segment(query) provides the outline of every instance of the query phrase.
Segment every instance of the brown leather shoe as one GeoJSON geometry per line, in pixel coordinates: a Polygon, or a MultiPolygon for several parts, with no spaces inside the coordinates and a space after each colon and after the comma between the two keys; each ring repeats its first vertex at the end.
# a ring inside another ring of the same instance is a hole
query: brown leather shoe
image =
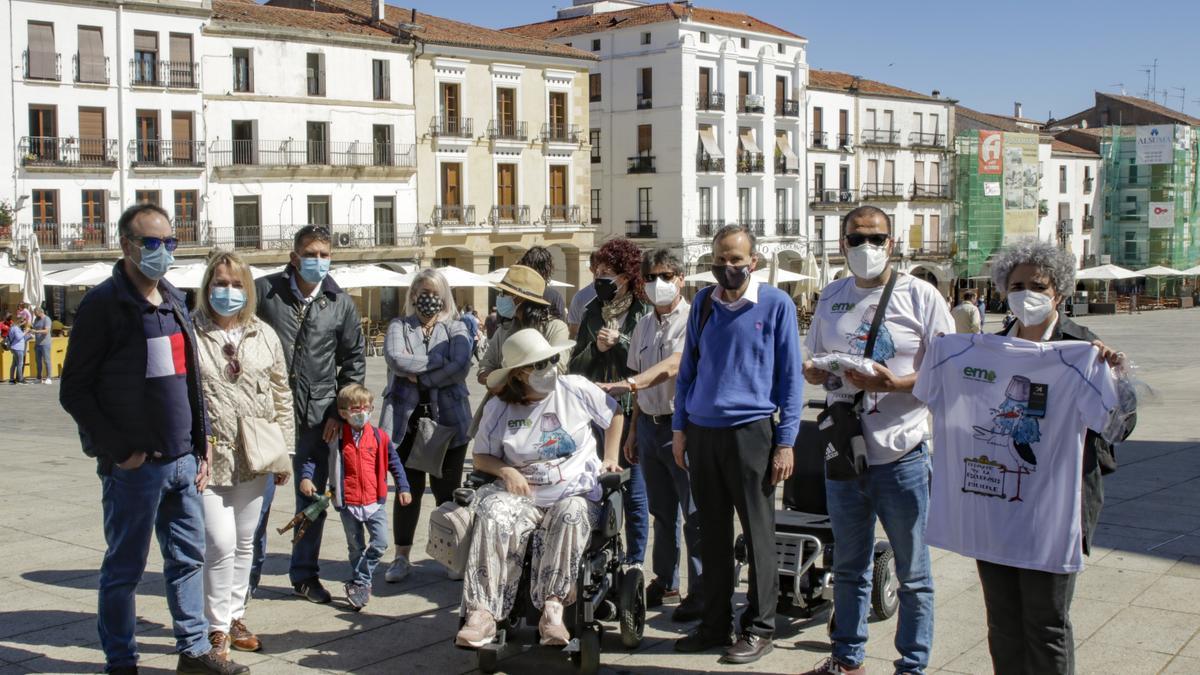
{"type": "Polygon", "coordinates": [[[234,650],[246,652],[257,652],[261,650],[262,646],[261,642],[257,636],[247,629],[243,621],[241,619],[232,621],[229,634],[231,646],[234,650]]]}
{"type": "Polygon", "coordinates": [[[865,665],[854,667],[843,664],[830,656],[812,669],[801,674],[802,675],[866,675],[866,670],[865,665]]]}
{"type": "Polygon", "coordinates": [[[229,648],[230,648],[229,637],[227,633],[220,631],[213,631],[209,633],[209,641],[211,645],[211,654],[216,658],[220,660],[228,660],[229,648]]]}

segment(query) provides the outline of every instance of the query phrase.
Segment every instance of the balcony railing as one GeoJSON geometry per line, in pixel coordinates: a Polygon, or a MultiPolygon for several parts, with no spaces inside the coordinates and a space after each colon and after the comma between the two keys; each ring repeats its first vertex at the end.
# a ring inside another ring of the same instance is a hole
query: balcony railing
{"type": "Polygon", "coordinates": [[[129,142],[128,151],[132,167],[159,167],[163,168],[184,167],[192,168],[205,166],[206,148],[203,141],[164,140],[133,140],[129,142]]]}
{"type": "Polygon", "coordinates": [[[73,58],[74,81],[77,83],[106,84],[110,83],[109,66],[109,57],[102,57],[86,56],[82,54],[75,54],[73,58]]]}
{"type": "Polygon", "coordinates": [[[762,153],[755,153],[743,152],[738,154],[737,161],[737,173],[760,173],[764,171],[765,167],[762,153]]]}
{"type": "Polygon", "coordinates": [[[784,117],[799,117],[801,110],[800,101],[792,99],[784,99],[776,102],[776,115],[784,117]]]}
{"type": "Polygon", "coordinates": [[[905,197],[901,184],[893,182],[889,183],[872,182],[862,184],[862,194],[864,199],[902,199],[905,197]]]}
{"type": "Polygon", "coordinates": [[[725,94],[718,92],[700,92],[697,98],[697,109],[701,111],[706,111],[723,112],[725,105],[725,94]]]}
{"type": "Polygon", "coordinates": [[[544,123],[541,128],[541,132],[540,136],[543,143],[563,143],[576,144],[580,142],[580,131],[577,125],[555,122],[553,123],[544,123]]]}
{"type": "Polygon", "coordinates": [[[135,58],[129,61],[132,86],[160,87],[182,89],[193,89],[198,87],[198,63],[182,61],[159,61],[135,58]]]}
{"type": "MultiPolygon", "coordinates": [[[[292,249],[294,235],[303,225],[288,225],[234,224],[214,225],[207,221],[174,220],[173,235],[178,241],[181,248],[207,249],[217,246],[245,249],[292,249]]],[[[116,223],[34,223],[32,228],[44,251],[100,250],[118,251],[121,247],[116,223]]],[[[369,248],[379,246],[420,246],[419,236],[397,236],[397,225],[393,223],[329,225],[334,246],[340,248],[369,248]]],[[[415,230],[415,225],[408,225],[408,230],[415,230]]]]}
{"type": "Polygon", "coordinates": [[[436,116],[431,119],[429,133],[433,137],[466,138],[473,138],[473,121],[471,118],[436,116]]]}
{"type": "Polygon", "coordinates": [[[914,183],[912,195],[912,199],[917,200],[943,200],[949,198],[949,186],[941,184],[928,184],[914,183]]]}
{"type": "Polygon", "coordinates": [[[925,242],[909,243],[908,248],[908,255],[913,256],[945,256],[951,254],[951,242],[945,241],[923,241],[925,242]]]}
{"type": "Polygon", "coordinates": [[[1094,215],[1087,215],[1082,218],[1081,225],[1082,231],[1087,232],[1092,230],[1094,226],[1094,215]]]}
{"type": "Polygon", "coordinates": [[[61,80],[60,54],[56,52],[52,54],[33,54],[26,49],[23,53],[23,75],[25,79],[30,80],[57,81],[61,80]]]}
{"type": "Polygon", "coordinates": [[[900,146],[900,131],[892,129],[869,129],[862,131],[861,140],[861,144],[880,145],[889,145],[900,146]]]}
{"type": "Polygon", "coordinates": [[[813,131],[810,136],[810,148],[830,148],[830,134],[820,131],[813,131]]]}
{"type": "Polygon", "coordinates": [[[415,166],[415,154],[413,145],[351,141],[340,142],[292,140],[278,141],[256,140],[219,140],[211,143],[208,154],[213,167],[224,167],[238,165],[265,166],[331,166],[352,167],[389,166],[410,168],[415,166]]]}
{"type": "Polygon", "coordinates": [[[32,227],[40,247],[45,250],[67,251],[80,250],[102,250],[119,248],[117,228],[116,223],[94,222],[96,223],[34,223],[32,227]]]}
{"type": "Polygon", "coordinates": [[[794,166],[790,167],[787,166],[787,158],[783,156],[779,156],[775,158],[774,165],[774,170],[776,174],[785,175],[798,175],[800,171],[798,163],[794,166]]]}
{"type": "Polygon", "coordinates": [[[697,157],[697,172],[722,173],[725,171],[725,161],[723,157],[713,157],[705,152],[701,151],[697,157]]]}
{"type": "Polygon", "coordinates": [[[812,190],[810,203],[814,205],[851,205],[855,204],[859,201],[857,191],[849,188],[830,188],[819,185],[815,185],[812,190]]]}
{"type": "Polygon", "coordinates": [[[714,219],[708,218],[706,219],[701,219],[697,221],[697,236],[704,237],[710,237],[714,236],[716,232],[726,225],[724,219],[714,219]]]}
{"type": "Polygon", "coordinates": [[[743,113],[763,113],[765,109],[765,101],[763,95],[759,94],[748,94],[744,95],[740,95],[738,101],[738,112],[743,113]]]}
{"type": "Polygon", "coordinates": [[[22,165],[28,167],[102,168],[115,168],[117,164],[117,141],[105,139],[48,137],[22,137],[18,147],[22,165]]]}
{"type": "Polygon", "coordinates": [[[777,236],[800,236],[801,222],[799,219],[780,219],[776,221],[776,232],[777,236]]]}
{"type": "Polygon", "coordinates": [[[1085,194],[1089,194],[1092,192],[1094,184],[1094,178],[1088,177],[1083,179],[1083,190],[1085,194]]]}
{"type": "Polygon", "coordinates": [[[626,229],[627,237],[632,238],[657,238],[657,220],[647,219],[637,219],[635,220],[626,220],[626,229]]]}
{"type": "Polygon", "coordinates": [[[636,105],[636,108],[640,110],[653,108],[653,96],[645,96],[638,93],[636,105]]]}
{"type": "Polygon", "coordinates": [[[912,147],[922,147],[942,149],[946,147],[946,136],[939,133],[911,132],[909,135],[909,142],[912,147]]]}
{"type": "Polygon", "coordinates": [[[741,219],[738,224],[749,229],[757,236],[765,236],[766,231],[764,219],[741,219]]]}
{"type": "Polygon", "coordinates": [[[853,134],[846,133],[844,134],[839,133],[836,137],[837,148],[842,151],[851,151],[853,147],[853,134]]]}
{"type": "Polygon", "coordinates": [[[639,155],[628,158],[628,164],[627,173],[633,174],[648,173],[656,173],[655,162],[655,156],[649,155],[639,155]]]}
{"type": "Polygon", "coordinates": [[[470,226],[475,224],[475,207],[461,205],[443,204],[435,207],[433,217],[433,223],[436,226],[451,225],[463,225],[470,226]]]}
{"type": "Polygon", "coordinates": [[[491,208],[491,212],[489,216],[489,222],[492,226],[507,224],[522,225],[526,225],[530,224],[530,207],[526,205],[496,205],[491,208]]]}
{"type": "Polygon", "coordinates": [[[546,223],[570,223],[577,224],[582,222],[581,215],[581,208],[577,205],[550,205],[543,208],[542,221],[546,223]]]}
{"type": "Polygon", "coordinates": [[[503,140],[524,142],[528,140],[527,122],[523,121],[507,120],[490,120],[488,128],[487,135],[490,140],[503,140]]]}

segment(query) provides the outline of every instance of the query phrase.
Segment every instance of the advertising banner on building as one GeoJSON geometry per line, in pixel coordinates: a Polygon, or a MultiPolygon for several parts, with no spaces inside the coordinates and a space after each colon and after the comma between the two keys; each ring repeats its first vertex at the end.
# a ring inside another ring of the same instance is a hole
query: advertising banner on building
{"type": "Polygon", "coordinates": [[[1004,218],[1003,242],[1006,244],[1015,239],[1030,236],[1037,236],[1039,189],[1041,177],[1038,156],[1039,138],[1037,134],[1003,132],[1003,174],[1002,179],[1004,218]]]}
{"type": "Polygon", "coordinates": [[[1140,165],[1169,164],[1173,162],[1174,156],[1174,125],[1135,126],[1135,139],[1136,143],[1135,164],[1140,165]]]}
{"type": "Polygon", "coordinates": [[[1172,228],[1175,224],[1174,219],[1174,202],[1150,202],[1148,206],[1149,215],[1148,222],[1149,228],[1156,229],[1172,228]]]}
{"type": "Polygon", "coordinates": [[[1003,132],[997,131],[981,131],[979,132],[978,173],[982,175],[1001,175],[1003,164],[1003,132]]]}
{"type": "Polygon", "coordinates": [[[999,181],[983,182],[982,184],[984,197],[1001,197],[1001,185],[999,181]]]}

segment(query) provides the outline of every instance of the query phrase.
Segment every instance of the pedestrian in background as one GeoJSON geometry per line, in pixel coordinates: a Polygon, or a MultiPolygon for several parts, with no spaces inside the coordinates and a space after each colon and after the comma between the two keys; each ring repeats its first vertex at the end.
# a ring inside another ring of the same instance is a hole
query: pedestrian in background
{"type": "Polygon", "coordinates": [[[982,332],[981,316],[976,303],[976,292],[967,290],[962,295],[962,302],[951,311],[956,333],[966,333],[977,334],[982,332]]]}
{"type": "Polygon", "coordinates": [[[549,303],[550,317],[565,321],[567,312],[563,296],[551,284],[554,267],[552,254],[548,248],[535,245],[526,251],[517,263],[529,267],[538,273],[545,282],[544,299],[549,303]]]}
{"type": "MultiPolygon", "coordinates": [[[[596,298],[596,290],[594,281],[582,287],[574,294],[568,307],[566,321],[568,325],[571,337],[573,340],[583,320],[587,305],[596,298]]],[[[589,257],[589,271],[594,280],[597,251],[593,251],[589,257]]]]}
{"type": "Polygon", "coordinates": [[[18,319],[10,328],[5,338],[5,344],[11,353],[11,360],[9,373],[10,385],[27,384],[24,376],[25,366],[25,359],[28,343],[33,336],[29,332],[29,325],[18,319]]]}
{"type": "MultiPolygon", "coordinates": [[[[512,334],[524,329],[531,328],[540,332],[549,344],[563,344],[569,340],[568,327],[563,321],[550,315],[550,304],[543,295],[547,289],[545,279],[533,269],[522,265],[512,265],[502,280],[495,285],[498,293],[497,304],[500,315],[499,327],[489,341],[479,365],[477,376],[480,384],[486,384],[488,374],[502,367],[502,346],[512,334]]],[[[566,374],[569,357],[568,351],[559,362],[558,367],[561,374],[566,374]]],[[[480,408],[486,403],[486,398],[480,408]]]]}
{"type": "Polygon", "coordinates": [[[43,308],[39,307],[35,310],[35,315],[31,330],[35,340],[36,378],[44,384],[51,384],[52,371],[51,366],[51,354],[52,340],[51,335],[52,321],[43,308]]]}

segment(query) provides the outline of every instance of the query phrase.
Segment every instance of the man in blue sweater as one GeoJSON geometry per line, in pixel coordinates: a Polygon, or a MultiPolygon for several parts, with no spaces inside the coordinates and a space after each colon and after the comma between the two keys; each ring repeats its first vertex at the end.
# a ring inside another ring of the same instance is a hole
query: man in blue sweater
{"type": "Polygon", "coordinates": [[[795,305],[787,294],[750,277],[758,261],[753,232],[742,226],[725,226],[716,233],[713,242],[713,274],[719,285],[698,292],[689,318],[678,376],[673,423],[673,451],[676,464],[689,470],[693,492],[705,496],[696,503],[705,534],[701,539],[701,559],[704,571],[704,611],[700,627],[674,644],[677,652],[695,652],[726,645],[722,662],[751,664],[772,650],[775,608],[779,590],[774,547],[774,516],[775,486],[792,475],[793,447],[799,428],[803,388],[801,355],[795,305]],[[750,572],[748,602],[736,642],[731,638],[733,580],[733,514],[735,509],[747,541],[750,572]]]}

